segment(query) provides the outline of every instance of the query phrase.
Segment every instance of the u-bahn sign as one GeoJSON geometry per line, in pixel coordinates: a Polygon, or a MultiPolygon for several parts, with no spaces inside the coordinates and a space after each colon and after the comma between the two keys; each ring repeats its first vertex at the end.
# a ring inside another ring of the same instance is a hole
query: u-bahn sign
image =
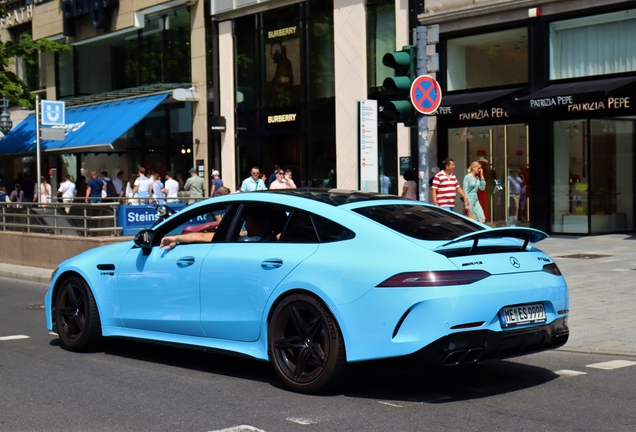
{"type": "Polygon", "coordinates": [[[441,104],[442,96],[441,88],[436,80],[430,76],[426,75],[422,75],[415,79],[411,86],[410,93],[411,102],[416,110],[423,114],[429,115],[436,111],[441,104]]]}

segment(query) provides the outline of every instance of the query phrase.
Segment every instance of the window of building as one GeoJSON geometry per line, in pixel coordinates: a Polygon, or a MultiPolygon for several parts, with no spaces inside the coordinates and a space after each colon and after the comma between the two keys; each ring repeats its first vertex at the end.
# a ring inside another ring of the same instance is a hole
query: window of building
{"type": "Polygon", "coordinates": [[[396,50],[396,39],[395,35],[396,31],[395,20],[395,0],[368,0],[367,5],[367,64],[368,84],[371,89],[376,89],[381,91],[384,79],[393,75],[394,70],[383,65],[382,60],[385,53],[396,50]]]}
{"type": "Polygon", "coordinates": [[[631,42],[636,38],[636,9],[550,23],[550,79],[560,79],[636,71],[636,45],[631,42]]]}
{"type": "Polygon", "coordinates": [[[452,39],[446,41],[446,49],[447,91],[471,89],[524,83],[528,82],[528,46],[527,27],[452,39]]]}
{"type": "MultiPolygon", "coordinates": [[[[394,74],[394,70],[382,64],[382,59],[385,53],[396,50],[395,0],[368,0],[367,5],[367,63],[368,99],[377,99],[380,106],[391,97],[390,93],[383,89],[383,81],[394,74]]],[[[396,124],[384,124],[381,118],[378,133],[378,178],[380,186],[379,191],[398,195],[397,148],[396,124]]]]}
{"type": "Polygon", "coordinates": [[[57,60],[60,98],[82,96],[147,85],[165,83],[191,83],[190,24],[190,15],[187,9],[181,9],[156,16],[147,18],[144,28],[105,37],[89,39],[73,44],[73,51],[58,53],[57,60]]]}
{"type": "MultiPolygon", "coordinates": [[[[36,50],[24,57],[19,57],[15,59],[15,74],[27,85],[28,89],[32,91],[40,89],[40,63],[39,54],[36,50]]],[[[10,28],[11,37],[14,42],[18,42],[23,34],[27,34],[32,37],[31,23],[30,23],[10,28]]]]}
{"type": "Polygon", "coordinates": [[[554,170],[552,228],[553,232],[592,234],[631,230],[634,226],[634,137],[635,127],[634,120],[630,118],[602,119],[559,121],[553,123],[554,147],[554,170]]]}

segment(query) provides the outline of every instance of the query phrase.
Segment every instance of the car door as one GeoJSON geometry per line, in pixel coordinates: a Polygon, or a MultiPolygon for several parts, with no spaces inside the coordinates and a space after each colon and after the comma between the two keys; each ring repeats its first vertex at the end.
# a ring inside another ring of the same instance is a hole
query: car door
{"type": "MultiPolygon", "coordinates": [[[[301,241],[281,241],[275,238],[258,241],[240,241],[239,238],[245,227],[242,215],[247,211],[248,204],[238,212],[232,231],[224,242],[217,243],[211,253],[207,255],[203,264],[200,289],[201,297],[201,323],[207,337],[245,341],[254,341],[259,338],[263,316],[263,311],[268,298],[279,283],[300,263],[315,252],[318,246],[317,236],[307,236],[301,241]]],[[[286,215],[291,215],[292,209],[285,209],[286,215]]],[[[309,230],[314,231],[309,220],[309,230]]],[[[275,228],[275,234],[281,233],[275,228]]],[[[252,234],[247,232],[248,238],[252,234]]]]}
{"type": "Polygon", "coordinates": [[[228,207],[222,204],[212,204],[208,206],[182,210],[174,215],[154,232],[151,242],[153,246],[145,252],[140,248],[132,248],[124,258],[118,272],[118,290],[120,311],[123,324],[127,327],[136,329],[195,336],[205,336],[200,321],[200,307],[199,280],[204,259],[216,245],[210,242],[187,244],[182,243],[169,250],[158,247],[162,237],[166,235],[186,235],[190,233],[209,232],[216,229],[214,215],[219,212],[225,212],[228,207]]]}
{"type": "Polygon", "coordinates": [[[118,291],[121,316],[124,326],[135,329],[196,336],[204,336],[200,321],[199,279],[204,258],[214,247],[213,243],[180,245],[169,251],[154,246],[149,255],[145,256],[140,248],[132,248],[121,262],[118,279],[118,291]]]}

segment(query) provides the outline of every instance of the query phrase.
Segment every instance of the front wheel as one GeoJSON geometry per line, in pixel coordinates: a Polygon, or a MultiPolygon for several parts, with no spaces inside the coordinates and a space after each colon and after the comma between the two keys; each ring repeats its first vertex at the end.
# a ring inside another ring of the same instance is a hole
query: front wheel
{"type": "Polygon", "coordinates": [[[345,351],[342,335],[331,313],[321,301],[308,295],[296,294],[285,298],[276,308],[270,319],[269,328],[269,351],[276,372],[286,385],[293,390],[302,393],[313,393],[338,384],[341,378],[345,362],[345,351]]]}
{"type": "Polygon", "coordinates": [[[88,351],[95,347],[101,338],[101,326],[99,314],[94,298],[87,284],[82,278],[75,276],[64,280],[58,293],[55,305],[55,317],[56,327],[62,346],[70,351],[88,351]]]}

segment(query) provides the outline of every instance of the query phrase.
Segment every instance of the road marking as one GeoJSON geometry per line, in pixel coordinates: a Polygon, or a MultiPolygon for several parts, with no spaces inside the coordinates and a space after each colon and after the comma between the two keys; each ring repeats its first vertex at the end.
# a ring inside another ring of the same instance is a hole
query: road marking
{"type": "Polygon", "coordinates": [[[560,371],[556,371],[555,373],[560,376],[567,376],[567,377],[583,375],[588,374],[585,372],[570,370],[558,370],[560,371]]]}
{"type": "Polygon", "coordinates": [[[317,422],[314,421],[309,419],[297,418],[286,418],[286,420],[297,424],[304,425],[309,425],[317,423],[317,422]]]}
{"type": "Polygon", "coordinates": [[[586,367],[594,368],[606,370],[610,370],[624,367],[636,365],[636,362],[623,360],[614,360],[612,361],[604,362],[586,365],[586,367]]]}
{"type": "Polygon", "coordinates": [[[378,401],[379,403],[394,407],[402,407],[402,405],[395,404],[381,401],[378,401]]]}
{"type": "Polygon", "coordinates": [[[223,429],[219,429],[208,432],[266,432],[265,430],[257,428],[252,426],[246,425],[239,425],[237,426],[231,427],[223,429]]]}
{"type": "Polygon", "coordinates": [[[24,335],[14,335],[12,336],[8,336],[0,337],[0,341],[18,340],[23,339],[28,339],[31,337],[24,335]]]}

